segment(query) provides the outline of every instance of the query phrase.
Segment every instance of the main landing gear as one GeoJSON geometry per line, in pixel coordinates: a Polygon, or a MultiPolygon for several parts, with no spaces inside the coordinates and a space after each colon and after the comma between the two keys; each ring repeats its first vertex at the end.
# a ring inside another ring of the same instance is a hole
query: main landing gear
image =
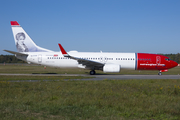
{"type": "Polygon", "coordinates": [[[90,75],[95,75],[96,74],[95,70],[91,70],[90,73],[90,75]]]}

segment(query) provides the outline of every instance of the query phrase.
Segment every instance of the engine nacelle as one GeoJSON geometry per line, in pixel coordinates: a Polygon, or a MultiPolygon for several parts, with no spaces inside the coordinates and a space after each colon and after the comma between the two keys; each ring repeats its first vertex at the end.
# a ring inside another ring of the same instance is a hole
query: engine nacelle
{"type": "Polygon", "coordinates": [[[105,64],[103,68],[103,72],[120,72],[120,68],[121,66],[117,64],[105,64]]]}

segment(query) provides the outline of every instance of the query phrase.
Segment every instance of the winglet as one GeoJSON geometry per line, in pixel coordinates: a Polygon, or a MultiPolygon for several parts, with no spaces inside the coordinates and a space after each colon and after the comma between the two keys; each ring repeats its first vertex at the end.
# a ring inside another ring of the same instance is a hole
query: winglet
{"type": "Polygon", "coordinates": [[[61,51],[63,55],[63,56],[68,57],[69,56],[65,50],[62,46],[61,44],[58,44],[61,51]]]}

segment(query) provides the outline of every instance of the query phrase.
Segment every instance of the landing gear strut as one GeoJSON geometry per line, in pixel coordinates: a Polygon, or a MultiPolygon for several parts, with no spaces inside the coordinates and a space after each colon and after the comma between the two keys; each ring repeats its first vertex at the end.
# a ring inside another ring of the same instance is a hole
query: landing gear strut
{"type": "Polygon", "coordinates": [[[162,74],[161,70],[158,74],[158,75],[162,75],[162,74]]]}
{"type": "Polygon", "coordinates": [[[91,70],[90,73],[90,75],[95,75],[96,74],[95,70],[91,70]]]}

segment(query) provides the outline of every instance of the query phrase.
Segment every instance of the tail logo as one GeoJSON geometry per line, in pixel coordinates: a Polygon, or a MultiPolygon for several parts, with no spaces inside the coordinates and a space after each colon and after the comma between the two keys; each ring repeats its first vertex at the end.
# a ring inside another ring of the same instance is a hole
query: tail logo
{"type": "Polygon", "coordinates": [[[26,38],[25,34],[22,32],[18,33],[16,35],[16,47],[19,52],[29,52],[28,48],[25,44],[24,42],[26,38]]]}

